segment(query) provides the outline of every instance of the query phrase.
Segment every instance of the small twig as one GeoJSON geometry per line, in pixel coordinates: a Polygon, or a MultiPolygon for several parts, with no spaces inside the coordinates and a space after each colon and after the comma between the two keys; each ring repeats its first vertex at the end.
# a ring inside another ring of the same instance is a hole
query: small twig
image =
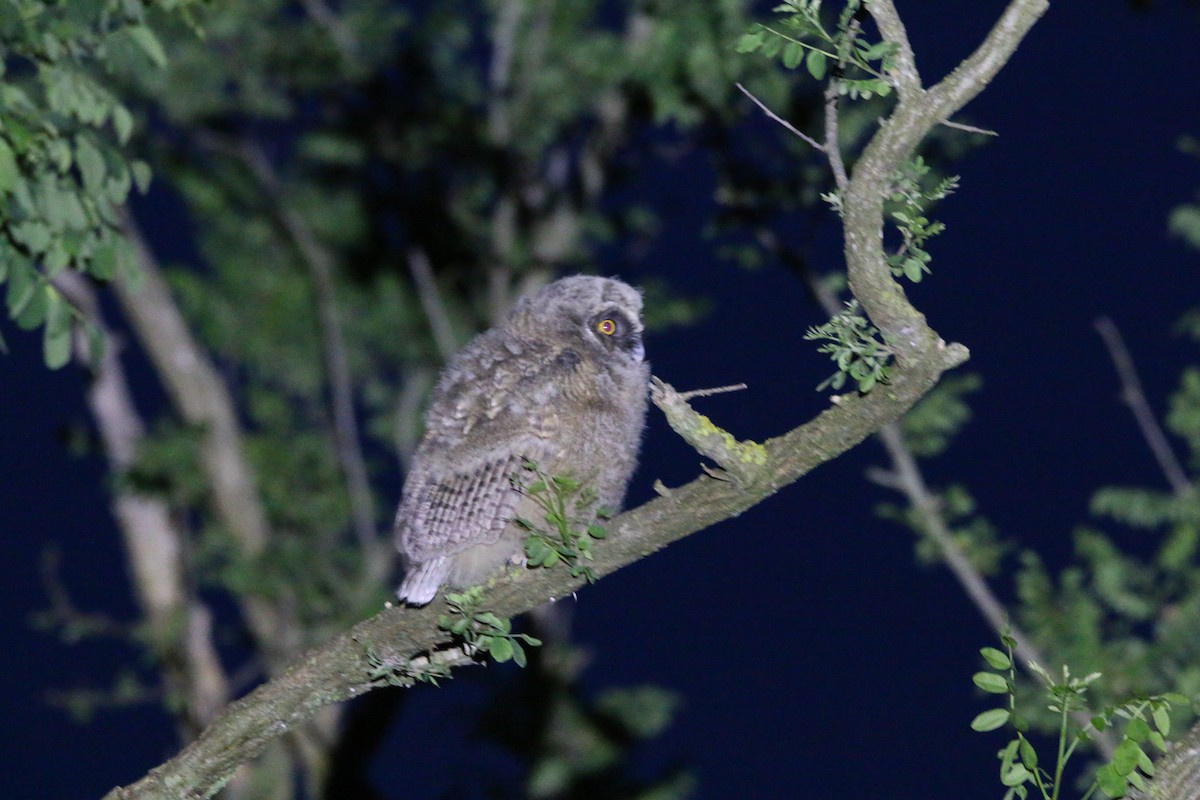
{"type": "Polygon", "coordinates": [[[802,132],[789,122],[780,117],[776,114],[748,90],[740,83],[735,83],[736,87],[752,101],[770,118],[783,126],[792,133],[800,138],[819,152],[825,152],[825,148],[820,143],[810,136],[802,132]]]}
{"type": "Polygon", "coordinates": [[[131,639],[136,629],[133,625],[122,623],[105,614],[84,612],[75,605],[62,578],[60,568],[61,557],[57,548],[52,546],[43,551],[41,562],[41,576],[43,588],[50,605],[49,609],[35,615],[37,624],[58,629],[63,638],[72,641],[92,636],[105,636],[123,639],[131,639]]]}
{"type": "Polygon", "coordinates": [[[999,133],[993,130],[982,128],[946,119],[941,121],[941,125],[951,128],[977,134],[994,137],[998,137],[999,133]]]}
{"type": "Polygon", "coordinates": [[[718,394],[739,391],[747,389],[747,384],[742,383],[741,383],[706,389],[700,389],[679,393],[679,397],[686,401],[696,397],[706,397],[718,394]]]}
{"type": "Polygon", "coordinates": [[[825,144],[822,149],[828,160],[835,179],[835,183],[839,191],[843,191],[848,184],[849,180],[840,149],[840,141],[838,109],[839,103],[836,84],[831,81],[826,88],[824,94],[824,126],[825,144]]]}
{"type": "Polygon", "coordinates": [[[411,248],[407,254],[407,263],[416,288],[420,302],[439,352],[443,360],[448,360],[458,348],[458,342],[448,313],[438,288],[427,254],[420,248],[411,248]]]}
{"type": "Polygon", "coordinates": [[[1094,326],[1105,343],[1121,384],[1121,399],[1131,410],[1138,426],[1174,493],[1178,496],[1190,493],[1194,487],[1172,449],[1147,400],[1132,357],[1117,326],[1109,317],[1103,316],[1095,319],[1094,326]]]}

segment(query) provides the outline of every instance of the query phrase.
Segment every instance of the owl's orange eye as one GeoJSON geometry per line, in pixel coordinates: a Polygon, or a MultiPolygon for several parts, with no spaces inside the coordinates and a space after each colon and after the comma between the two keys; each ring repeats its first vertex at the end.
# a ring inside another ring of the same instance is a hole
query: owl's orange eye
{"type": "Polygon", "coordinates": [[[610,319],[603,319],[597,323],[596,327],[597,331],[605,335],[610,336],[616,333],[617,326],[614,320],[610,319]]]}

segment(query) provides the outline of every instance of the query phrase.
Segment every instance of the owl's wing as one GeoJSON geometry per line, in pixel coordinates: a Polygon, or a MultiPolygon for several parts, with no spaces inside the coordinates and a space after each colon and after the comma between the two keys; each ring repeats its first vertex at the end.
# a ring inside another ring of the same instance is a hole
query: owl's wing
{"type": "Polygon", "coordinates": [[[536,461],[540,448],[530,447],[527,452],[496,457],[474,465],[468,470],[439,473],[431,472],[416,477],[416,485],[409,487],[396,519],[396,534],[402,550],[411,562],[419,563],[440,556],[451,555],[473,545],[494,543],[511,520],[521,497],[517,484],[525,471],[523,465],[526,458],[536,461]]]}
{"type": "Polygon", "coordinates": [[[415,485],[406,487],[405,497],[397,513],[396,535],[400,550],[408,562],[408,570],[397,593],[399,598],[415,605],[421,605],[432,600],[452,569],[453,556],[471,547],[496,543],[515,515],[522,495],[518,487],[526,478],[525,459],[536,460],[543,451],[537,439],[531,439],[524,453],[491,458],[466,471],[414,475],[415,485]]]}

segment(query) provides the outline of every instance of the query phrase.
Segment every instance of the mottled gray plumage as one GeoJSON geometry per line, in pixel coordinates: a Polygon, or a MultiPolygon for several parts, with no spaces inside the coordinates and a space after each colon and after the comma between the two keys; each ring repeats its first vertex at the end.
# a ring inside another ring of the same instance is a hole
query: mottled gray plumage
{"type": "Polygon", "coordinates": [[[511,521],[517,517],[541,521],[537,506],[513,484],[529,474],[521,467],[527,458],[547,474],[573,477],[597,491],[597,506],[618,510],[636,462],[647,406],[649,368],[643,359],[640,293],[620,280],[574,275],[554,282],[532,296],[520,299],[502,324],[476,337],[450,360],[435,389],[426,418],[426,431],[408,474],[395,522],[396,544],[408,568],[397,597],[415,606],[430,602],[443,584],[457,589],[481,583],[502,564],[519,561],[526,533],[511,521]]]}

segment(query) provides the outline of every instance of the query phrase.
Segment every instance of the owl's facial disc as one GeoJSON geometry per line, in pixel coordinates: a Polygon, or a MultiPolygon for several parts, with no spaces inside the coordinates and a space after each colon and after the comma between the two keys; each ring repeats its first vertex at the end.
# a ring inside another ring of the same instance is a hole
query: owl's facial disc
{"type": "Polygon", "coordinates": [[[613,307],[603,310],[595,315],[586,323],[587,333],[609,352],[621,352],[637,363],[645,359],[640,327],[620,308],[613,307]]]}

